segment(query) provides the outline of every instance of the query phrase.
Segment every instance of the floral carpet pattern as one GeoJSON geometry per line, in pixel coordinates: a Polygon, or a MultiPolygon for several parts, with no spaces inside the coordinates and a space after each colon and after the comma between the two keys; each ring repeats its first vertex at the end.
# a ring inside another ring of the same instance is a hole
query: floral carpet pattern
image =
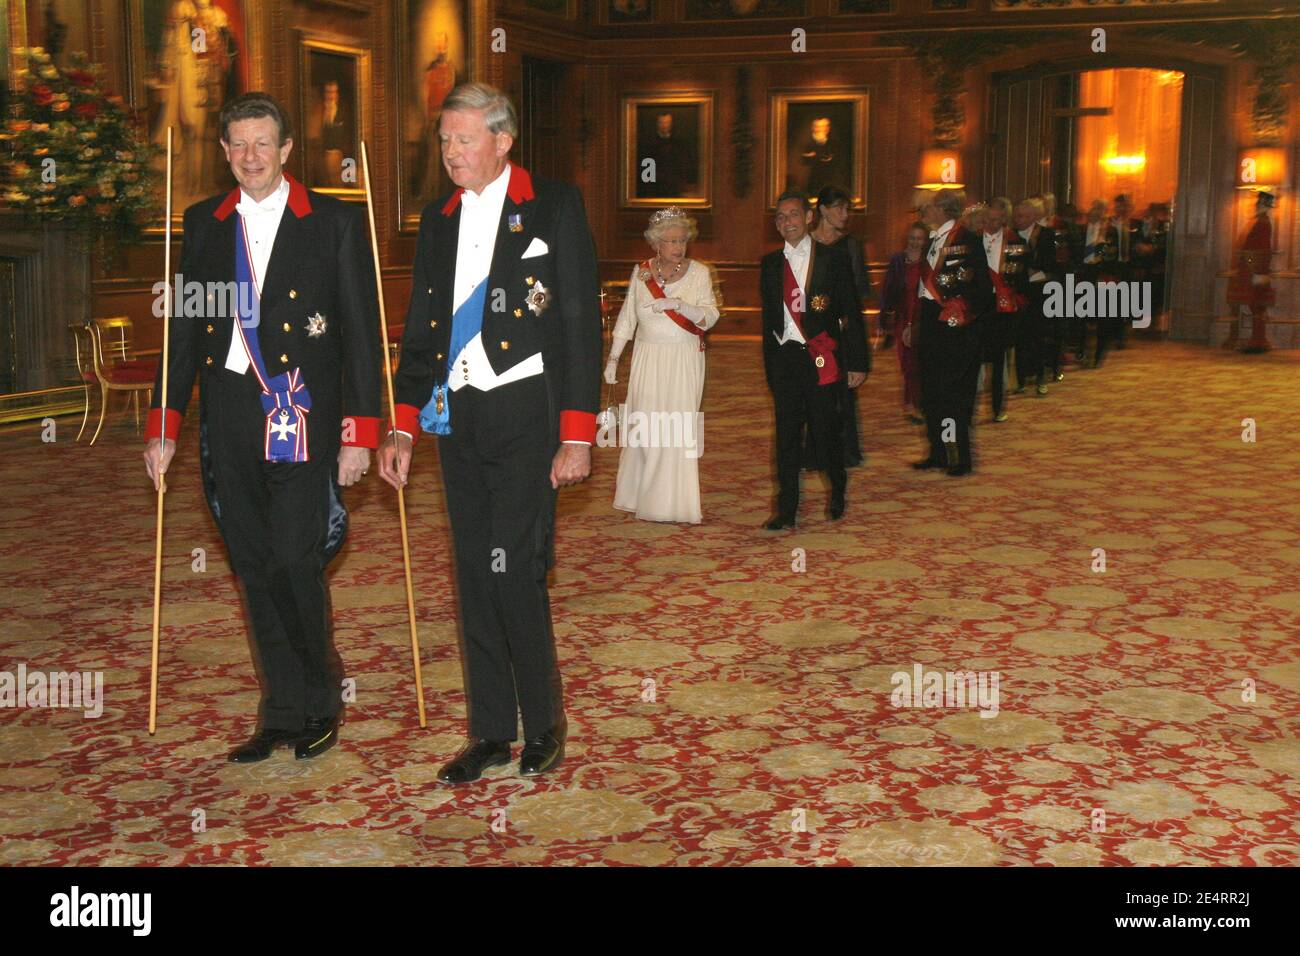
{"type": "Polygon", "coordinates": [[[193,421],[185,426],[168,493],[159,730],[147,735],[154,506],[135,435],[122,420],[92,449],[65,418],[48,444],[35,423],[1,432],[0,670],[103,672],[103,716],[66,709],[0,708],[0,864],[1110,865],[1300,863],[1300,435],[1300,355],[1241,356],[1178,344],[1136,343],[1099,370],[1073,371],[1044,398],[1013,397],[1007,423],[992,425],[982,397],[973,477],[956,479],[907,467],[923,451],[919,431],[901,416],[896,358],[881,352],[860,401],[865,466],[850,472],[847,518],[827,523],[821,479],[809,474],[797,531],[761,532],[772,501],[771,416],[756,342],[719,342],[710,347],[702,470],[704,525],[646,524],[611,508],[617,449],[598,449],[593,479],[562,494],[553,606],[569,721],[568,758],[555,773],[525,781],[510,765],[461,790],[438,786],[434,774],[462,737],[464,712],[446,524],[432,441],[420,446],[408,498],[429,727],[416,723],[395,497],[373,475],[350,495],[352,538],[332,570],[337,645],[357,691],[337,748],[305,763],[282,750],[257,766],[228,765],[224,753],[250,733],[259,698],[238,598],[217,532],[201,502],[193,421]],[[997,716],[970,706],[894,706],[895,673],[997,671],[997,716]]]}

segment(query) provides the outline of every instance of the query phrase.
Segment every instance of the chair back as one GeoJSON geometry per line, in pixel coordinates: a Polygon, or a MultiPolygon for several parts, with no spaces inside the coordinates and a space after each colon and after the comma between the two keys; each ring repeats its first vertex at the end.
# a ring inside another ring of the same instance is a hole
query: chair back
{"type": "Polygon", "coordinates": [[[100,317],[92,320],[92,332],[95,343],[95,355],[98,362],[98,367],[110,369],[114,366],[128,362],[132,359],[132,341],[133,327],[131,319],[127,316],[100,317]]]}
{"type": "Polygon", "coordinates": [[[94,347],[93,334],[89,323],[70,323],[68,327],[74,339],[74,354],[79,375],[82,382],[90,382],[95,380],[94,363],[94,347]]]}

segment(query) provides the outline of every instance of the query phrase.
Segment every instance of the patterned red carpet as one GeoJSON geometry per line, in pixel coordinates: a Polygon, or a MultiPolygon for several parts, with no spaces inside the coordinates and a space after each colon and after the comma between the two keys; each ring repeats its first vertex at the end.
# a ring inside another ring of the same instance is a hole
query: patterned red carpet
{"type": "Polygon", "coordinates": [[[430,728],[416,726],[395,500],[374,478],[352,498],[353,534],[332,575],[338,647],[358,690],[339,747],[315,762],[295,762],[287,752],[252,768],[226,764],[224,752],[250,732],[258,698],[237,597],[216,532],[200,501],[193,422],[186,427],[168,498],[160,730],[146,734],[154,505],[130,427],[120,424],[91,449],[64,420],[52,445],[31,425],[0,434],[4,510],[0,525],[0,669],[103,671],[103,716],[62,709],[0,709],[0,862],[60,864],[1059,864],[1300,863],[1300,375],[1300,353],[1247,358],[1177,345],[1138,344],[1100,370],[1072,373],[1045,398],[1014,398],[1008,423],[991,426],[982,400],[975,476],[959,480],[908,469],[922,445],[899,411],[895,356],[881,353],[860,408],[868,464],[850,474],[848,518],[828,525],[820,480],[808,478],[799,532],[772,536],[757,530],[770,511],[770,415],[756,343],[721,343],[709,352],[703,526],[648,525],[611,509],[616,451],[601,450],[594,479],[562,497],[554,612],[570,722],[568,761],[553,775],[525,782],[508,766],[464,791],[439,788],[433,775],[461,737],[464,713],[445,525],[431,442],[421,448],[409,499],[430,728]],[[998,672],[998,714],[985,720],[977,707],[893,707],[891,675],[922,670],[998,672]],[[1244,418],[1257,422],[1257,442],[1242,442],[1244,418]],[[206,548],[206,571],[193,571],[193,549],[206,548]]]}

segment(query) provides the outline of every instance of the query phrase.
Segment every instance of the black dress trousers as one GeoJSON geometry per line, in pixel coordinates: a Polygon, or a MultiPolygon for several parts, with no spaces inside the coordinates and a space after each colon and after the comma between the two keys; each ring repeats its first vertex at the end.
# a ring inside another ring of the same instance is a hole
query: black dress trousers
{"type": "Polygon", "coordinates": [[[345,534],[346,518],[337,487],[338,418],[309,421],[309,462],[266,462],[260,388],[251,369],[243,375],[220,369],[205,374],[200,444],[205,491],[243,593],[255,645],[255,659],[263,689],[262,722],[265,729],[301,730],[307,718],[333,718],[341,704],[342,663],[333,645],[330,606],[324,568],[345,534]]]}
{"type": "Polygon", "coordinates": [[[825,471],[833,494],[843,494],[847,481],[843,455],[842,396],[845,390],[839,383],[819,386],[816,366],[806,347],[794,341],[789,341],[779,347],[775,355],[772,378],[776,425],[776,444],[778,489],[777,514],[792,519],[797,513],[800,493],[799,476],[802,451],[801,436],[806,425],[818,469],[825,471]]]}
{"type": "Polygon", "coordinates": [[[1049,334],[1048,324],[1055,321],[1046,317],[1044,313],[1045,296],[1043,290],[1045,282],[1035,282],[1030,285],[1027,303],[1020,313],[1020,319],[1015,342],[1017,387],[1023,388],[1031,385],[1042,385],[1045,381],[1045,367],[1053,362],[1046,350],[1054,346],[1055,334],[1049,334]]]}
{"type": "Polygon", "coordinates": [[[954,327],[939,319],[941,307],[931,299],[921,297],[920,302],[918,361],[922,406],[926,421],[930,458],[953,465],[973,465],[971,445],[971,421],[974,411],[981,354],[981,346],[974,322],[954,327]],[[950,419],[954,422],[954,441],[957,447],[957,461],[950,460],[943,439],[945,422],[950,419]]]}
{"type": "Polygon", "coordinates": [[[451,435],[440,436],[438,444],[454,547],[461,616],[470,736],[500,742],[516,740],[519,715],[526,740],[555,728],[562,721],[562,693],[556,659],[546,578],[553,561],[553,528],[557,493],[550,484],[550,470],[557,447],[557,416],[553,414],[544,376],[536,375],[484,391],[468,386],[449,394],[451,435]]]}
{"type": "Polygon", "coordinates": [[[982,360],[991,364],[990,390],[993,416],[1001,414],[1005,406],[1005,371],[1007,354],[1011,347],[1014,333],[1017,327],[1017,313],[1004,313],[995,311],[980,315],[975,324],[983,353],[982,360]]]}

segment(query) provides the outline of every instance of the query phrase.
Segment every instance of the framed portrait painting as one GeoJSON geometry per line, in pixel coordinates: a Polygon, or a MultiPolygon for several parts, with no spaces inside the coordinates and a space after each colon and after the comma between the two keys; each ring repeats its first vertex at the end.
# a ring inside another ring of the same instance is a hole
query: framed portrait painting
{"type": "Polygon", "coordinates": [[[361,164],[360,142],[363,135],[371,141],[369,107],[371,100],[370,51],[304,33],[300,42],[300,125],[297,166],[306,187],[347,199],[364,200],[361,164]]]}
{"type": "Polygon", "coordinates": [[[869,92],[849,89],[820,90],[773,93],[770,105],[769,206],[774,207],[776,199],[784,190],[800,190],[813,198],[825,185],[837,186],[850,194],[852,209],[865,208],[869,92]]]}
{"type": "Polygon", "coordinates": [[[692,93],[625,96],[622,101],[623,127],[621,141],[623,178],[622,205],[626,207],[656,207],[673,204],[685,207],[708,207],[712,201],[713,113],[714,97],[712,93],[692,93]]]}
{"type": "MultiPolygon", "coordinates": [[[[185,207],[236,185],[220,145],[219,114],[226,101],[255,87],[254,52],[250,48],[250,24],[256,22],[258,0],[128,0],[128,43],[132,105],[146,113],[151,141],[160,148],[156,164],[160,179],[164,170],[167,127],[173,128],[173,225],[179,229],[185,207]]],[[[160,221],[151,233],[163,230],[160,221]]]]}
{"type": "Polygon", "coordinates": [[[438,133],[443,101],[457,84],[474,79],[474,44],[475,4],[469,0],[397,0],[395,21],[396,77],[399,141],[398,156],[398,223],[400,232],[417,232],[422,206],[455,188],[442,164],[438,133]]]}

